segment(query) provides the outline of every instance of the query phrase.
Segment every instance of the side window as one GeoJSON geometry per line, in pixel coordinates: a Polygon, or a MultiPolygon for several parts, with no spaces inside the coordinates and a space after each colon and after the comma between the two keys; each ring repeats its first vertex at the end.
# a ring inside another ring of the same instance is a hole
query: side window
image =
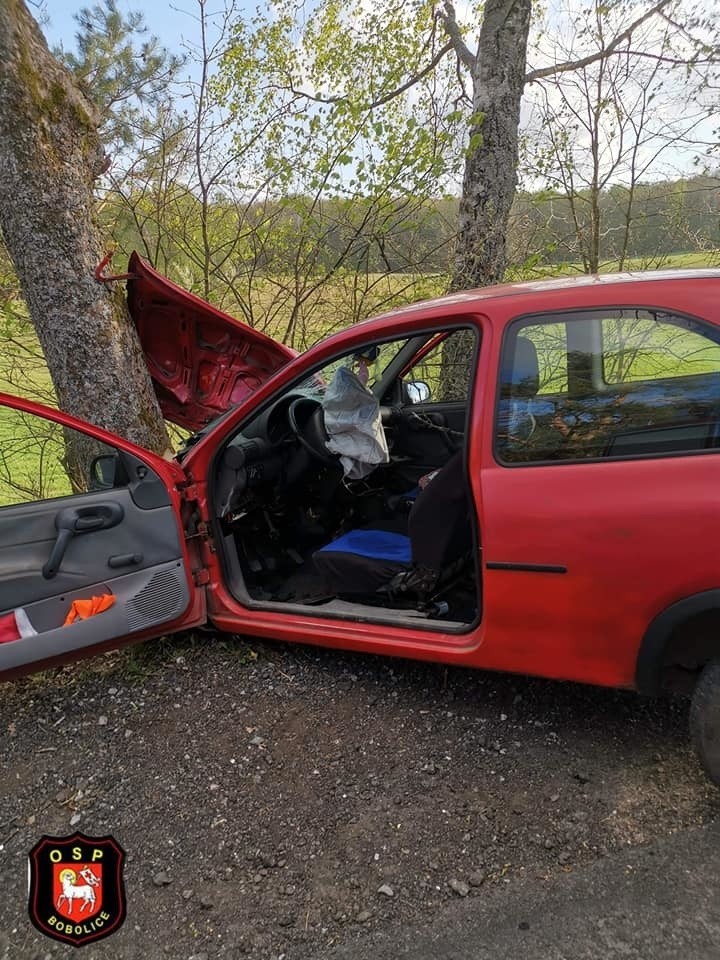
{"type": "Polygon", "coordinates": [[[475,348],[475,335],[470,330],[457,330],[448,335],[442,334],[430,341],[420,353],[420,355],[403,377],[404,393],[410,403],[439,402],[465,402],[468,398],[475,348]]]}
{"type": "Polygon", "coordinates": [[[674,320],[672,316],[639,311],[634,315],[602,320],[602,352],[604,380],[609,384],[615,384],[693,376],[701,374],[711,374],[720,371],[720,345],[681,321],[674,320]]]}
{"type": "Polygon", "coordinates": [[[681,453],[720,448],[720,331],[690,319],[661,312],[619,309],[514,323],[506,332],[502,353],[496,429],[496,448],[499,460],[511,463],[559,461],[681,453]]]}
{"type": "Polygon", "coordinates": [[[61,497],[125,484],[117,452],[114,448],[76,431],[40,417],[7,407],[0,407],[0,507],[61,497]]]}

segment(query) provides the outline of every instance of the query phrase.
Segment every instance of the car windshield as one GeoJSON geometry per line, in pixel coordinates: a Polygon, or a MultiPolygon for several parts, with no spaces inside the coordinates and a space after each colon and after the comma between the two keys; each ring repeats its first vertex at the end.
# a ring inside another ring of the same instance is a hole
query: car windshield
{"type": "Polygon", "coordinates": [[[372,344],[336,358],[314,373],[300,381],[294,389],[319,399],[323,397],[338,368],[346,367],[359,374],[362,380],[367,372],[367,387],[372,390],[373,386],[380,380],[384,371],[406,344],[408,340],[404,339],[378,344],[372,344]]]}

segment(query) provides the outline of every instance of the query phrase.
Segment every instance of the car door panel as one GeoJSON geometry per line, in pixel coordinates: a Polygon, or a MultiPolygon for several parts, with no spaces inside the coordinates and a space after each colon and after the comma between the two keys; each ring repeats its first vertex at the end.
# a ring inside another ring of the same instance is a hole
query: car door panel
{"type": "Polygon", "coordinates": [[[181,557],[181,547],[173,509],[170,505],[149,510],[138,508],[126,488],[18,505],[0,509],[0,610],[64,593],[88,582],[88,573],[91,569],[101,574],[97,579],[117,576],[126,565],[135,571],[153,567],[181,557]],[[57,574],[49,579],[42,575],[57,539],[56,516],[67,510],[100,508],[109,504],[118,505],[123,511],[122,521],[110,528],[82,533],[71,537],[57,574]],[[152,537],[145,536],[148,530],[152,531],[152,537]]]}
{"type": "Polygon", "coordinates": [[[507,329],[495,360],[498,377],[495,421],[486,420],[480,486],[483,505],[484,605],[489,639],[483,652],[484,665],[619,687],[633,687],[640,643],[651,621],[673,602],[718,587],[717,543],[720,536],[720,514],[716,508],[720,465],[714,436],[719,415],[720,351],[715,330],[667,311],[617,307],[517,317],[507,329]]]}
{"type": "Polygon", "coordinates": [[[467,401],[441,401],[437,402],[418,403],[413,404],[411,410],[417,413],[441,418],[444,426],[461,433],[465,433],[467,413],[467,401]]]}
{"type": "Polygon", "coordinates": [[[425,473],[443,466],[456,450],[460,448],[465,431],[467,404],[456,402],[415,404],[403,408],[393,425],[393,456],[407,459],[404,468],[406,473],[414,482],[425,473]]]}
{"type": "Polygon", "coordinates": [[[23,605],[30,622],[39,634],[0,645],[0,676],[5,672],[28,668],[48,660],[76,656],[79,652],[176,619],[184,613],[190,602],[189,588],[180,560],[175,560],[143,570],[95,582],[84,587],[23,605]],[[73,600],[111,592],[115,598],[113,606],[98,616],[63,626],[64,619],[73,600]]]}
{"type": "Polygon", "coordinates": [[[65,495],[14,503],[7,485],[2,489],[6,505],[0,507],[0,615],[22,608],[36,634],[0,643],[0,678],[37,668],[45,662],[71,659],[133,636],[150,636],[204,622],[204,595],[195,588],[189,573],[190,561],[180,516],[181,498],[176,486],[185,478],[179,467],[87,424],[29,402],[2,396],[0,402],[5,429],[12,413],[58,423],[56,429],[87,435],[101,447],[115,450],[118,478],[94,490],[91,478],[81,481],[90,490],[65,495]],[[73,601],[112,594],[115,602],[100,614],[64,626],[73,601]]]}
{"type": "Polygon", "coordinates": [[[422,345],[415,356],[408,358],[400,380],[389,388],[399,412],[395,453],[408,459],[418,476],[444,465],[452,454],[460,447],[466,434],[470,386],[470,371],[475,365],[473,344],[467,341],[468,331],[457,330],[441,332],[422,345]],[[461,371],[454,367],[456,354],[462,356],[461,371]],[[443,371],[452,371],[451,381],[445,381],[443,371]]]}
{"type": "Polygon", "coordinates": [[[181,616],[190,604],[190,591],[176,517],[171,504],[150,509],[138,507],[127,488],[0,508],[0,610],[6,611],[23,606],[38,636],[0,644],[0,672],[59,656],[172,621],[181,616]],[[112,528],[78,534],[70,540],[56,575],[48,578],[42,575],[57,539],[56,517],[68,508],[99,508],[112,503],[122,507],[123,519],[112,528]],[[112,607],[98,616],[66,627],[62,626],[73,600],[110,593],[116,598],[112,607]]]}

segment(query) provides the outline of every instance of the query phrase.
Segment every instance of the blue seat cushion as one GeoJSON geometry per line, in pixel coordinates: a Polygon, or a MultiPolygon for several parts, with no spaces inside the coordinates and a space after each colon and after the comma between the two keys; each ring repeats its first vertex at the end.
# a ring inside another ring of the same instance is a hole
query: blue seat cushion
{"type": "Polygon", "coordinates": [[[411,543],[409,537],[396,533],[378,530],[365,530],[359,529],[350,531],[320,549],[318,553],[334,552],[339,553],[352,554],[370,559],[380,560],[409,565],[411,561],[411,543]]]}

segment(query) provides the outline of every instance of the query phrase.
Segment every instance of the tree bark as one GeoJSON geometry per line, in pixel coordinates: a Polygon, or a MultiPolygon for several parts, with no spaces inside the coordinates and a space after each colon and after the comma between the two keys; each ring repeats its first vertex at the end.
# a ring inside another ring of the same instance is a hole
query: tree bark
{"type": "Polygon", "coordinates": [[[518,138],[521,99],[525,83],[526,56],[532,0],[488,0],[485,6],[477,53],[471,68],[473,85],[473,113],[459,213],[459,227],[451,289],[456,290],[501,282],[506,268],[506,239],[510,210],[517,184],[518,138]]]}
{"type": "Polygon", "coordinates": [[[122,291],[96,282],[93,272],[102,255],[101,237],[93,221],[93,181],[102,169],[103,152],[97,131],[98,115],[70,74],[53,56],[23,0],[0,0],[0,228],[17,273],[45,357],[61,409],[118,434],[144,447],[163,454],[171,450],[167,432],[122,291]]]}

